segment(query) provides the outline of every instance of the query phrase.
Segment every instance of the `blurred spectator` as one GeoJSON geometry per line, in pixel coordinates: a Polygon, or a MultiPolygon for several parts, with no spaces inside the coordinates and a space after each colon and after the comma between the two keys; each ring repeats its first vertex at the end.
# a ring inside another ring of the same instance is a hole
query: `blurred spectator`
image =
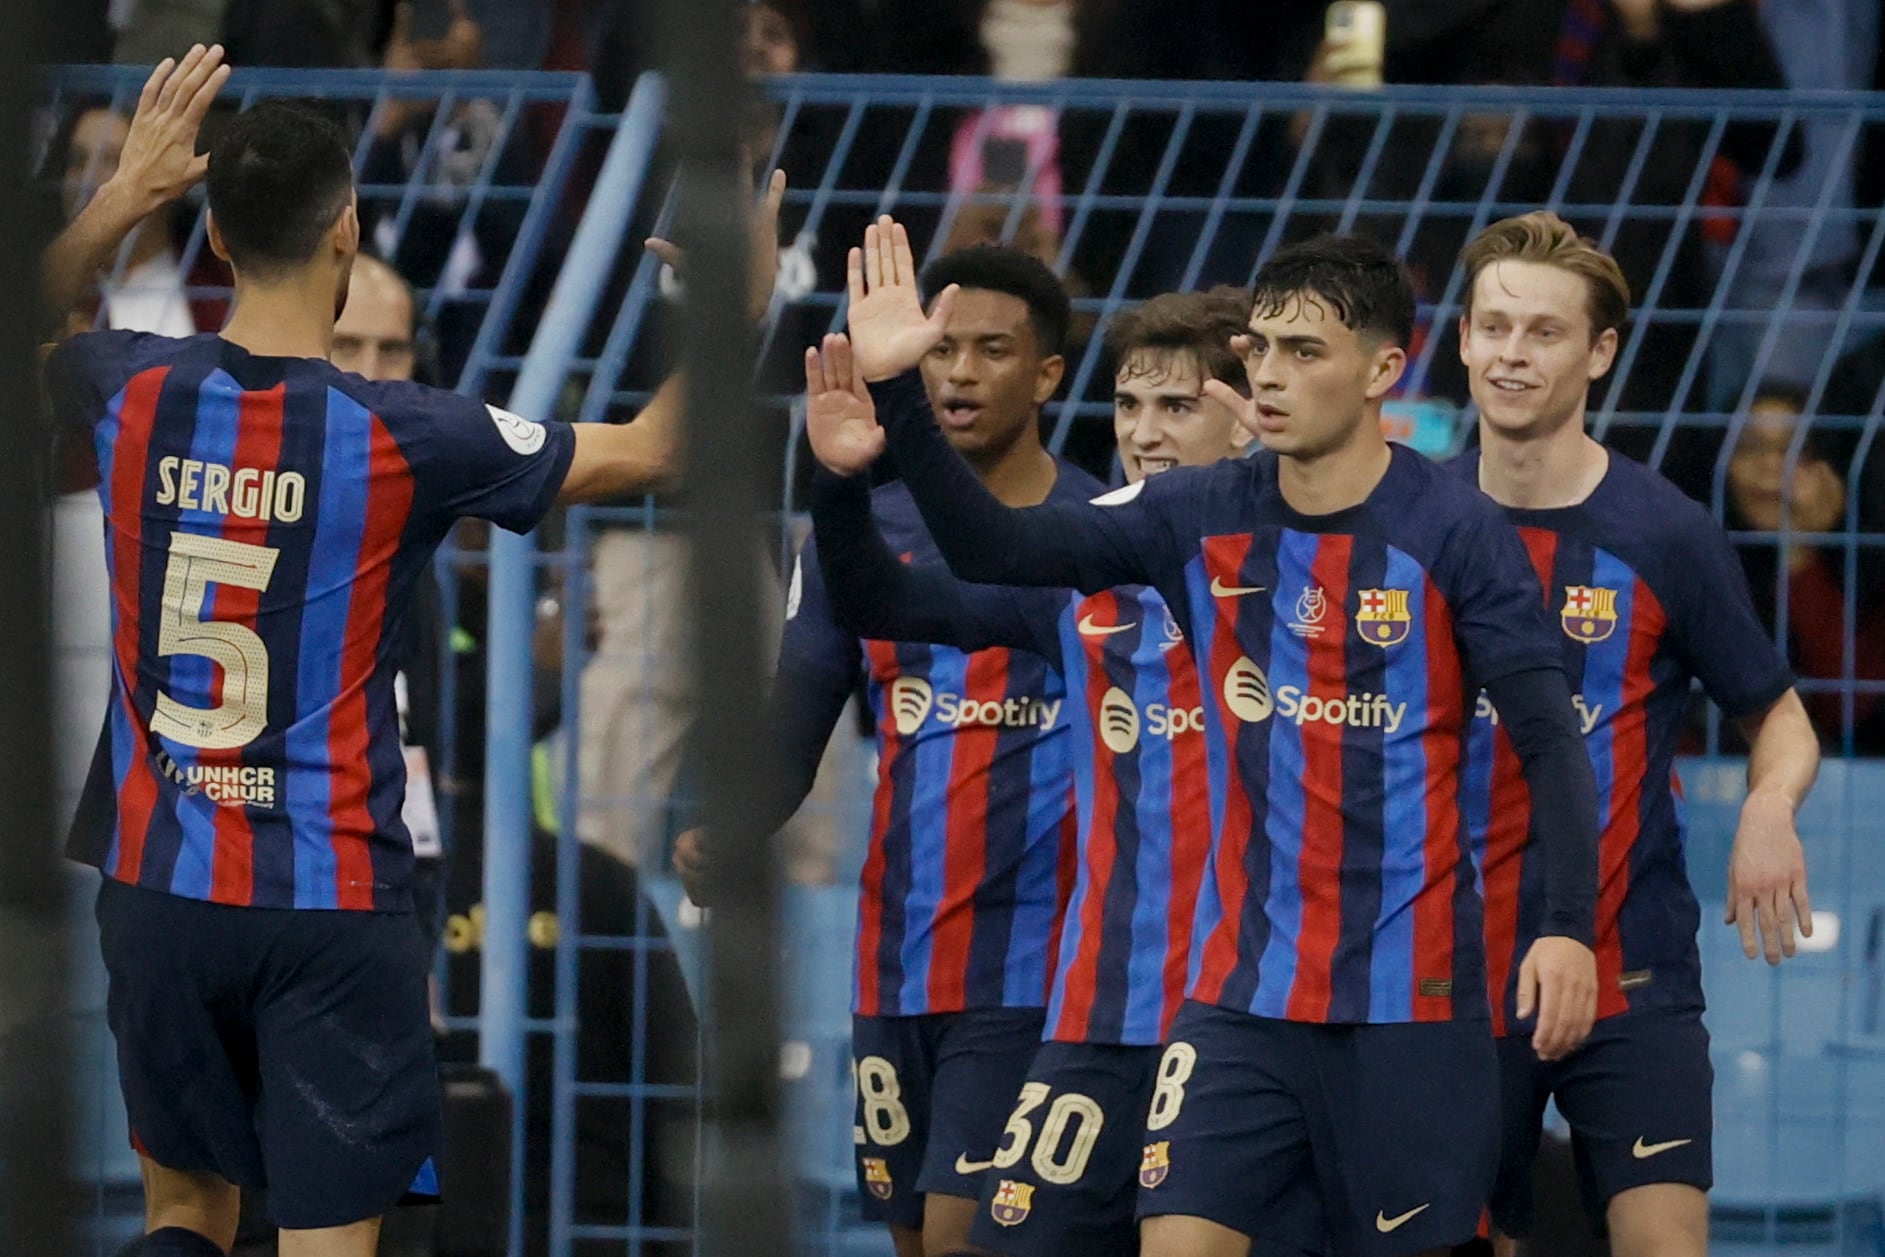
{"type": "MultiPolygon", "coordinates": [[[[1765,218],[1751,225],[1739,269],[1726,277],[1729,308],[1761,312],[1754,322],[1725,322],[1716,329],[1711,347],[1711,400],[1715,409],[1733,409],[1751,373],[1805,388],[1811,385],[1828,353],[1834,314],[1846,301],[1860,249],[1860,223],[1853,215],[1855,146],[1844,150],[1846,120],[1832,115],[1802,117],[1798,124],[1807,141],[1804,161],[1791,175],[1775,179],[1763,197],[1763,208],[1806,208],[1825,203],[1829,213],[1810,229],[1801,218],[1765,218]],[[1779,312],[1779,299],[1797,262],[1803,260],[1802,273],[1788,310],[1779,312]],[[1775,321],[1781,325],[1769,358],[1758,362],[1760,345],[1775,321]]],[[[1878,55],[1879,15],[1877,0],[1763,0],[1759,14],[1790,81],[1816,88],[1861,91],[1870,89],[1878,55]]],[[[1716,245],[1716,266],[1724,264],[1726,250],[1716,245]]]]}
{"type": "MultiPolygon", "coordinates": [[[[1856,581],[1848,582],[1845,547],[1771,537],[1736,539],[1757,608],[1770,628],[1780,623],[1783,590],[1788,654],[1802,680],[1885,680],[1885,604],[1876,575],[1877,552],[1860,550],[1856,581]],[[1847,604],[1856,599],[1855,632],[1847,637],[1847,604]]],[[[1801,534],[1841,533],[1848,524],[1847,478],[1828,442],[1813,432],[1799,434],[1804,395],[1785,386],[1766,386],[1755,400],[1727,464],[1727,519],[1730,529],[1770,534],[1786,531],[1801,534]],[[1787,460],[1796,441],[1800,446],[1789,477],[1787,460]]],[[[1857,750],[1875,753],[1885,750],[1885,696],[1858,694],[1852,704],[1852,722],[1857,750]]],[[[1844,697],[1839,693],[1806,691],[1807,707],[1824,739],[1838,747],[1846,729],[1844,697]]]]}
{"type": "Polygon", "coordinates": [[[231,0],[111,0],[109,10],[116,35],[111,58],[119,64],[151,66],[196,44],[212,45],[223,37],[224,17],[231,0]]]}
{"type": "MultiPolygon", "coordinates": [[[[1386,81],[1616,87],[1785,88],[1786,80],[1753,0],[1388,0],[1386,81]]],[[[1640,118],[1602,118],[1589,126],[1570,172],[1563,172],[1574,127],[1539,123],[1515,136],[1510,115],[1490,113],[1466,119],[1442,160],[1438,197],[1472,201],[1543,202],[1562,179],[1564,202],[1606,204],[1625,196],[1630,206],[1680,205],[1698,177],[1708,179],[1713,203],[1733,201],[1739,172],[1764,169],[1777,133],[1772,125],[1738,124],[1727,128],[1711,163],[1706,122],[1663,117],[1652,132],[1640,118]],[[1639,171],[1632,188],[1619,186],[1624,173],[1639,171]],[[1492,179],[1504,157],[1505,173],[1496,188],[1492,179]]],[[[1600,396],[1594,405],[1645,415],[1646,420],[1621,419],[1611,430],[1611,442],[1638,459],[1647,456],[1664,413],[1700,402],[1680,386],[1692,353],[1699,352],[1694,322],[1671,322],[1662,311],[1704,309],[1715,290],[1703,232],[1733,228],[1730,217],[1703,215],[1677,237],[1669,216],[1625,216],[1609,245],[1638,299],[1639,311],[1625,341],[1641,340],[1620,397],[1600,396]],[[1641,308],[1667,254],[1670,260],[1653,309],[1641,308]]],[[[1412,120],[1397,126],[1373,185],[1354,193],[1393,200],[1408,197],[1424,176],[1440,132],[1436,123],[1412,120]]],[[[1429,298],[1437,298],[1452,268],[1465,222],[1434,218],[1417,232],[1409,259],[1429,298]]],[[[1370,119],[1325,140],[1321,176],[1324,194],[1346,196],[1374,123],[1370,119]]],[[[1450,397],[1465,396],[1451,321],[1432,329],[1431,372],[1411,385],[1450,397]]],[[[1693,495],[1706,491],[1707,453],[1684,433],[1670,450],[1660,469],[1693,495]]],[[[1805,147],[1795,135],[1775,161],[1783,176],[1797,169],[1805,147]]],[[[1372,227],[1392,241],[1402,225],[1393,221],[1372,227]]]]}
{"type": "MultiPolygon", "coordinates": [[[[221,38],[231,64],[248,67],[350,68],[370,64],[370,53],[381,18],[380,0],[224,0],[221,38]]],[[[188,47],[188,42],[171,47],[188,47]]]]}

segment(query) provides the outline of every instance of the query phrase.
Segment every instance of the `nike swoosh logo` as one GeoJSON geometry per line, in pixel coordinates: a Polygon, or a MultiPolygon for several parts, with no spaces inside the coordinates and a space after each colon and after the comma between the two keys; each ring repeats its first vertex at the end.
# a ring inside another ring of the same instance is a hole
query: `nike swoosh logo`
{"type": "Polygon", "coordinates": [[[960,1175],[969,1175],[981,1172],[992,1167],[994,1163],[992,1159],[985,1161],[970,1161],[966,1154],[960,1154],[954,1163],[955,1172],[960,1175]]]}
{"type": "Polygon", "coordinates": [[[1077,630],[1081,635],[1091,637],[1102,637],[1128,631],[1138,626],[1137,622],[1111,626],[1095,624],[1090,614],[1078,621],[1077,630]]]}
{"type": "Polygon", "coordinates": [[[1637,1159],[1646,1159],[1667,1151],[1693,1143],[1692,1139],[1680,1139],[1653,1144],[1646,1144],[1640,1135],[1632,1146],[1632,1154],[1637,1159]]]}
{"type": "Polygon", "coordinates": [[[1379,1232],[1385,1234],[1393,1232],[1418,1215],[1430,1208],[1430,1201],[1389,1220],[1383,1212],[1378,1211],[1375,1222],[1379,1232]]]}
{"type": "Polygon", "coordinates": [[[1236,598],[1264,592],[1267,587],[1259,586],[1245,586],[1225,585],[1220,577],[1213,577],[1210,587],[1210,592],[1214,597],[1223,598],[1236,598]]]}

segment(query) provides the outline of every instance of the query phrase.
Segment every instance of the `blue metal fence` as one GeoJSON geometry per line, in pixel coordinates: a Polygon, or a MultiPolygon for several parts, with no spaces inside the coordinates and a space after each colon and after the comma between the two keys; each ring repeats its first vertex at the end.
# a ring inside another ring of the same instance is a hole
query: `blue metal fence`
{"type": "MultiPolygon", "coordinates": [[[[842,323],[843,251],[879,211],[908,221],[924,259],[985,236],[1023,243],[1068,276],[1080,325],[1052,443],[1104,472],[1111,466],[1110,373],[1101,334],[1120,308],[1162,290],[1245,282],[1275,248],[1321,228],[1373,231],[1410,258],[1421,286],[1421,331],[1408,398],[1454,442],[1472,421],[1453,345],[1461,282],[1452,260],[1471,233],[1497,217],[1549,204],[1618,253],[1638,298],[1615,373],[1592,413],[1597,434],[1668,472],[1734,528],[1778,640],[1823,664],[1803,681],[1830,745],[1848,755],[1884,749],[1885,680],[1869,669],[1865,627],[1885,596],[1885,472],[1876,440],[1885,403],[1885,315],[1874,291],[1885,220],[1853,203],[1850,180],[1793,176],[1803,145],[1830,147],[1837,176],[1867,129],[1885,123],[1885,97],[1405,88],[1344,94],[1294,85],[1077,82],[1016,87],[977,80],[812,76],[766,83],[748,122],[752,147],[789,171],[780,281],[758,368],[780,449],[780,552],[791,546],[804,472],[793,376],[803,344],[842,323]],[[1777,423],[1781,484],[1823,462],[1844,494],[1835,511],[1771,489],[1734,457],[1777,423]],[[1778,384],[1803,418],[1751,419],[1756,399],[1778,384]]],[[[695,1143],[650,1138],[690,1085],[646,1069],[652,1044],[683,1035],[648,997],[678,952],[685,971],[696,923],[663,875],[678,785],[612,773],[611,742],[658,741],[686,697],[655,693],[649,678],[686,674],[664,628],[680,610],[657,589],[674,503],[570,511],[559,546],[493,543],[484,654],[491,660],[482,911],[463,931],[485,954],[479,1015],[483,1056],[522,1089],[532,1042],[549,1041],[550,1141],[545,1164],[518,1156],[513,1253],[687,1252],[695,1143]],[[525,776],[535,734],[532,599],[542,592],[560,602],[562,651],[551,929],[536,926],[527,800],[552,788],[525,776]],[[631,1057],[625,1073],[601,1078],[586,1065],[584,964],[629,955],[631,1057]],[[581,1105],[614,1102],[630,1130],[621,1189],[608,1205],[585,1204],[581,1105]],[[639,892],[626,919],[607,927],[585,920],[578,869],[599,850],[639,867],[639,892]],[[611,573],[590,571],[591,553],[647,566],[642,600],[601,606],[600,649],[590,649],[588,620],[611,573]],[[602,694],[632,697],[627,718],[599,720],[602,694]],[[525,1222],[525,1178],[541,1182],[545,1206],[525,1222]]],[[[662,369],[663,269],[630,242],[645,228],[671,231],[656,85],[645,80],[621,121],[597,113],[584,83],[559,76],[237,75],[232,93],[305,94],[352,102],[364,136],[394,96],[419,95],[437,110],[402,149],[404,180],[363,186],[396,250],[512,204],[522,210],[502,273],[482,286],[422,285],[427,310],[475,306],[459,386],[509,397],[525,413],[617,419],[643,402],[662,369]],[[502,135],[519,135],[538,106],[563,106],[521,183],[490,153],[432,221],[453,106],[491,99],[502,135]],[[515,343],[588,137],[615,133],[527,355],[515,343]]],[[[1840,1190],[1864,1200],[1885,1191],[1862,1159],[1867,1119],[1841,1101],[1865,1076],[1865,993],[1878,985],[1877,948],[1861,945],[1868,903],[1885,902],[1885,872],[1857,858],[1879,792],[1858,764],[1829,778],[1809,841],[1811,865],[1846,933],[1836,951],[1759,979],[1710,934],[1709,973],[1722,1049],[1723,1156],[1784,1148],[1793,1100],[1840,1133],[1840,1190]],[[1805,1056],[1845,1090],[1745,1092],[1750,1062],[1805,1056]]],[[[816,813],[787,859],[812,888],[794,890],[795,1042],[784,1063],[801,1113],[808,1251],[886,1251],[881,1234],[859,1229],[845,1174],[844,982],[830,943],[846,939],[869,774],[868,748],[846,729],[816,813]]],[[[1742,1192],[1729,1240],[1780,1250],[1782,1200],[1742,1192]]],[[[1719,893],[1726,813],[1699,820],[1694,866],[1705,902],[1719,893]]],[[[130,100],[131,78],[87,70],[60,79],[62,108],[87,92],[130,100]]],[[[1861,1215],[1830,1207],[1827,1245],[1846,1245],[1861,1215]]],[[[1703,716],[1695,746],[1718,751],[1732,734],[1703,716]]]]}

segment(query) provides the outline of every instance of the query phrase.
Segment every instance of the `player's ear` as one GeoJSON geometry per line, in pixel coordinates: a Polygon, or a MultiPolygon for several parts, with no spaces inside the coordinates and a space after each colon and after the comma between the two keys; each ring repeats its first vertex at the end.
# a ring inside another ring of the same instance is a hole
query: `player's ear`
{"type": "Polygon", "coordinates": [[[1405,348],[1390,341],[1383,341],[1372,354],[1365,395],[1368,401],[1377,401],[1383,398],[1398,384],[1406,367],[1407,355],[1405,348]]]}
{"type": "Polygon", "coordinates": [[[1469,315],[1462,313],[1458,321],[1459,356],[1463,364],[1468,362],[1469,315]]]}
{"type": "Polygon", "coordinates": [[[231,263],[230,255],[213,211],[206,211],[205,218],[208,241],[213,254],[225,263],[231,263]]]}
{"type": "Polygon", "coordinates": [[[1033,394],[1033,400],[1036,405],[1043,405],[1055,395],[1064,376],[1066,365],[1063,355],[1055,354],[1043,359],[1040,365],[1033,394]]]}
{"type": "Polygon", "coordinates": [[[345,256],[350,256],[358,251],[361,235],[356,193],[350,195],[349,201],[336,218],[331,237],[336,252],[345,256]]]}
{"type": "Polygon", "coordinates": [[[1589,362],[1588,378],[1592,381],[1598,380],[1607,374],[1614,362],[1619,345],[1619,336],[1616,328],[1607,328],[1594,339],[1589,362]]]}

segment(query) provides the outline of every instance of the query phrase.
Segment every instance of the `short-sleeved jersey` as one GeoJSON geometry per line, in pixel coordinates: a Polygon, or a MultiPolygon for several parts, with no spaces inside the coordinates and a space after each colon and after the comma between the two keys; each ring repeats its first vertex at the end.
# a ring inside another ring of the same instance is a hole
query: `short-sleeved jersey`
{"type": "MultiPolygon", "coordinates": [[[[1730,718],[1764,711],[1793,684],[1789,669],[1755,614],[1741,568],[1720,530],[1704,510],[1657,473],[1613,452],[1607,474],[1583,504],[1556,510],[1508,510],[1537,573],[1557,636],[1598,792],[1600,862],[1596,925],[1599,1018],[1639,1007],[1703,1005],[1698,950],[1699,905],[1686,877],[1684,846],[1686,827],[1674,759],[1687,714],[1691,678],[1697,678],[1730,718]]],[[[1470,739],[1465,808],[1483,864],[1487,918],[1489,986],[1496,1033],[1516,1032],[1516,971],[1538,932],[1544,908],[1541,861],[1530,850],[1530,793],[1491,703],[1481,696],[1470,739]]],[[[1456,461],[1458,472],[1476,484],[1480,457],[1476,451],[1456,461]]]]}
{"type": "MultiPolygon", "coordinates": [[[[836,624],[812,542],[807,542],[794,566],[779,671],[802,669],[846,684],[863,669],[880,751],[869,846],[861,878],[853,1010],[863,1016],[908,1016],[982,1008],[1043,1006],[1072,869],[1074,829],[1066,686],[1060,674],[1038,653],[1000,647],[972,652],[921,643],[861,641],[836,624]]],[[[940,557],[905,488],[893,483],[873,493],[873,515],[890,546],[913,563],[940,563],[940,557]]],[[[1063,463],[1049,500],[1083,500],[1102,488],[1081,470],[1063,463]]]]}
{"type": "Polygon", "coordinates": [[[1065,678],[1078,829],[1078,862],[1049,993],[1045,1038],[1056,1041],[1116,1045],[1159,1045],[1184,996],[1197,896],[1209,852],[1211,827],[1201,685],[1176,620],[1156,589],[1128,585],[1089,596],[1064,590],[991,586],[959,581],[939,564],[920,570],[914,594],[950,608],[949,644],[969,648],[998,644],[1042,653],[1065,678]]]}
{"type": "Polygon", "coordinates": [[[1320,516],[1302,516],[1283,500],[1273,453],[1201,469],[1179,468],[1097,500],[1102,509],[1054,520],[1073,532],[1064,541],[1086,589],[1148,578],[1171,605],[1205,682],[1204,708],[1214,844],[1194,926],[1190,998],[1258,1015],[1317,1023],[1373,1023],[1486,1018],[1484,940],[1476,867],[1459,806],[1458,779],[1472,696],[1479,685],[1524,671],[1561,669],[1535,579],[1515,533],[1491,502],[1422,456],[1395,446],[1385,476],[1358,507],[1320,516]]]}
{"type": "Polygon", "coordinates": [[[398,910],[408,907],[412,846],[401,816],[405,782],[394,681],[403,620],[417,579],[455,518],[475,514],[517,531],[533,527],[553,502],[574,454],[568,425],[532,423],[456,395],[411,384],[370,383],[319,360],[257,357],[213,334],[183,339],[110,331],[69,339],[47,358],[46,383],[60,425],[90,436],[97,461],[112,595],[113,695],[72,853],[121,881],[208,902],[276,908],[398,910]]]}
{"type": "Polygon", "coordinates": [[[1162,1043],[1186,991],[1194,914],[1212,840],[1203,692],[1176,618],[1155,589],[1130,585],[1072,599],[1059,621],[1061,652],[1071,700],[1080,859],[1049,1003],[1046,1038],[1068,1042],[1151,1045],[1162,1043]]]}

